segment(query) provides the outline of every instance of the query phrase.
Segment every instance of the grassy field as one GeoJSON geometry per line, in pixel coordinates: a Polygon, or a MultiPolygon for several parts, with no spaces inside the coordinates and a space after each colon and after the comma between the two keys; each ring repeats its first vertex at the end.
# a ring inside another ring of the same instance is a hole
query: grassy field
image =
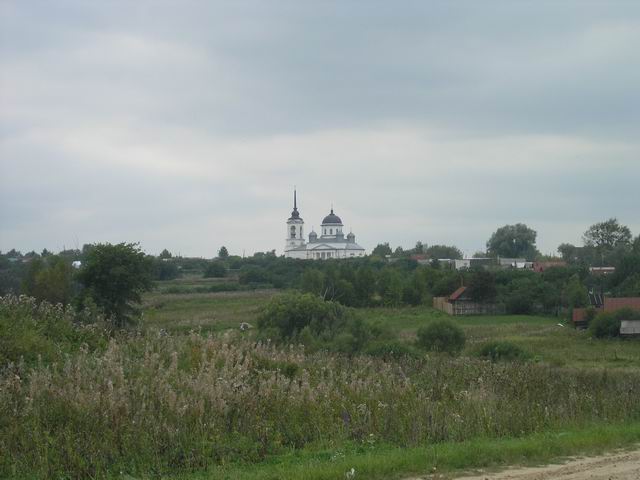
{"type": "MultiPolygon", "coordinates": [[[[640,440],[640,341],[593,340],[552,317],[498,316],[453,318],[464,330],[469,341],[460,358],[421,352],[417,357],[390,358],[304,351],[303,347],[255,343],[251,332],[239,333],[240,322],[254,323],[261,306],[279,292],[267,290],[202,293],[166,293],[166,283],[145,297],[141,332],[123,332],[91,347],[84,343],[52,358],[62,359],[49,364],[14,365],[10,373],[0,377],[0,476],[25,478],[157,478],[198,480],[207,478],[250,479],[340,479],[353,467],[359,478],[400,478],[404,475],[488,467],[508,463],[544,462],[553,458],[634,444],[640,440]],[[477,346],[495,339],[508,340],[524,347],[534,361],[493,363],[476,358],[477,346]]],[[[364,309],[357,311],[368,322],[385,324],[401,341],[412,345],[418,327],[446,315],[429,307],[364,309]]],[[[29,321],[48,329],[63,312],[50,307],[36,308],[26,300],[12,299],[2,308],[15,325],[29,321]]],[[[209,286],[218,280],[182,279],[184,288],[209,286]]]]}
{"type": "MultiPolygon", "coordinates": [[[[521,346],[537,361],[544,362],[554,366],[564,366],[585,369],[635,369],[640,368],[640,340],[592,340],[585,331],[577,331],[563,319],[557,317],[502,315],[498,316],[483,316],[455,317],[455,322],[462,326],[467,336],[467,345],[463,354],[472,356],[480,345],[491,340],[506,340],[521,346]]],[[[263,290],[228,292],[171,294],[161,293],[169,285],[203,286],[218,283],[220,279],[187,278],[164,283],[158,289],[145,297],[143,326],[161,328],[169,331],[182,332],[199,329],[203,332],[218,332],[230,329],[237,329],[243,321],[254,325],[259,309],[278,291],[272,290],[263,290]]],[[[401,341],[408,343],[414,342],[417,328],[435,319],[452,317],[427,306],[415,307],[363,309],[358,312],[368,321],[381,323],[396,333],[401,341]]]]}

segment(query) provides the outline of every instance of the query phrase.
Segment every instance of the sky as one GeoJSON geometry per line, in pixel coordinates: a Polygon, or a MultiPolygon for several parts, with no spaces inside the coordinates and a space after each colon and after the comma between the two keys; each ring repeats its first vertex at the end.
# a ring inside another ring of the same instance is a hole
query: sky
{"type": "Polygon", "coordinates": [[[213,257],[222,244],[233,254],[284,249],[285,223],[291,212],[294,185],[307,232],[319,225],[332,206],[359,243],[369,251],[381,241],[410,248],[416,243],[457,245],[468,255],[483,249],[492,232],[504,224],[524,223],[538,232],[538,248],[549,255],[563,242],[581,244],[582,233],[592,224],[615,216],[637,236],[640,227],[640,1],[371,1],[235,0],[227,2],[180,0],[73,1],[1,0],[0,5],[0,251],[74,248],[94,242],[138,242],[150,254],[166,248],[178,255],[213,257]]]}

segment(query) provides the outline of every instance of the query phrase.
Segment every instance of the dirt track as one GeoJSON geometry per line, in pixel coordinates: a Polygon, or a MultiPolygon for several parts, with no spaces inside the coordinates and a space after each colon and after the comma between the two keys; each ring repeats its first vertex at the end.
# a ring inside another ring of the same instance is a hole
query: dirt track
{"type": "Polygon", "coordinates": [[[479,475],[453,477],[459,480],[640,480],[640,451],[636,451],[611,454],[595,457],[575,459],[570,460],[565,463],[540,467],[531,467],[511,469],[495,473],[483,473],[479,475]]]}

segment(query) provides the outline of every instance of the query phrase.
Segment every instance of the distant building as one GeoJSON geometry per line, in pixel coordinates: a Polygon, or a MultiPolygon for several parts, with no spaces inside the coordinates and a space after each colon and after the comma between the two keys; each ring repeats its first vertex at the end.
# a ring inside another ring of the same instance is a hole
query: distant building
{"type": "Polygon", "coordinates": [[[355,242],[355,235],[351,232],[345,236],[343,232],[343,224],[341,218],[337,216],[332,208],[329,214],[322,220],[320,237],[313,229],[309,234],[308,243],[304,237],[304,222],[297,208],[297,193],[294,189],[294,204],[292,213],[286,223],[287,227],[287,237],[284,252],[284,256],[288,258],[307,259],[341,259],[365,256],[365,249],[355,242]]]}
{"type": "Polygon", "coordinates": [[[500,268],[507,269],[511,268],[514,269],[533,269],[534,263],[528,261],[524,258],[510,258],[498,257],[498,264],[500,268]]]}
{"type": "Polygon", "coordinates": [[[454,316],[461,315],[473,315],[504,314],[505,310],[504,305],[494,303],[476,302],[470,297],[468,288],[465,286],[461,286],[448,297],[433,297],[433,307],[444,312],[454,316]]]}
{"type": "Polygon", "coordinates": [[[496,260],[493,258],[469,258],[465,259],[457,259],[453,261],[454,268],[457,270],[475,268],[482,267],[486,268],[491,267],[496,265],[496,260]]]}

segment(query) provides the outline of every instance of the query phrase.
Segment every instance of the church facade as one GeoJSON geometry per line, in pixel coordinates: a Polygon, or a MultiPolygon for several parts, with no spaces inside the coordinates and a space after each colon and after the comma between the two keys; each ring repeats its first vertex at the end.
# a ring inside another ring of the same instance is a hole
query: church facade
{"type": "Polygon", "coordinates": [[[320,229],[320,237],[313,229],[309,234],[307,242],[304,237],[304,223],[297,208],[297,195],[294,189],[294,205],[292,213],[286,223],[287,233],[284,252],[284,256],[289,258],[323,260],[324,259],[341,259],[365,256],[365,249],[355,242],[355,235],[351,232],[345,236],[343,232],[343,222],[334,212],[332,207],[330,214],[323,219],[320,229]]]}

